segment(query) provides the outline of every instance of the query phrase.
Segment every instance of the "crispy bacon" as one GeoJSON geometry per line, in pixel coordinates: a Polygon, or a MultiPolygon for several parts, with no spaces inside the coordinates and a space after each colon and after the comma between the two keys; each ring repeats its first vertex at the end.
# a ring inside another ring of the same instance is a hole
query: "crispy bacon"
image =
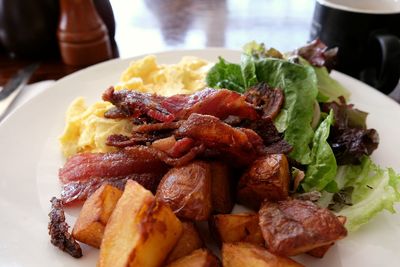
{"type": "Polygon", "coordinates": [[[53,197],[50,201],[52,205],[51,213],[50,211],[49,215],[50,221],[48,225],[49,234],[51,239],[51,243],[58,248],[76,258],[82,257],[82,250],[80,246],[68,231],[69,226],[65,220],[65,216],[63,206],[63,202],[55,197],[53,197]]]}
{"type": "Polygon", "coordinates": [[[135,146],[133,147],[128,147],[119,151],[111,153],[86,153],[78,154],[69,158],[64,167],[60,169],[59,174],[60,181],[64,184],[71,182],[82,181],[86,181],[92,178],[102,177],[105,178],[127,176],[131,174],[138,174],[151,172],[154,173],[162,173],[166,171],[166,164],[157,157],[150,147],[142,146],[135,146]]]}
{"type": "Polygon", "coordinates": [[[197,143],[203,144],[206,148],[216,150],[223,153],[227,153],[230,157],[235,158],[242,164],[250,163],[262,153],[260,147],[263,147],[263,141],[254,131],[247,129],[234,128],[215,117],[207,115],[202,115],[194,113],[179,127],[175,133],[177,137],[188,137],[192,139],[197,143]]]}
{"type": "Polygon", "coordinates": [[[266,83],[260,83],[248,89],[244,95],[246,99],[246,101],[261,109],[262,113],[262,118],[269,118],[274,119],[278,114],[284,101],[284,95],[282,91],[278,88],[273,88],[269,87],[266,83]]]}
{"type": "Polygon", "coordinates": [[[89,179],[81,181],[76,181],[65,184],[62,186],[61,199],[65,205],[72,205],[84,201],[98,189],[102,185],[107,183],[122,190],[124,189],[125,185],[128,180],[133,180],[137,182],[147,189],[154,193],[162,177],[162,174],[152,173],[143,173],[141,174],[131,174],[127,176],[106,178],[102,177],[93,177],[89,179]]]}
{"type": "Polygon", "coordinates": [[[244,96],[238,93],[224,89],[219,90],[208,88],[190,95],[176,95],[169,97],[165,97],[126,90],[115,91],[112,86],[103,93],[103,100],[108,101],[116,106],[118,110],[112,109],[104,115],[110,118],[115,118],[124,114],[124,117],[134,117],[147,116],[161,122],[170,122],[176,120],[185,119],[189,117],[191,113],[196,113],[215,116],[223,120],[230,115],[232,115],[253,120],[259,118],[259,115],[254,107],[250,104],[246,102],[244,96]]]}

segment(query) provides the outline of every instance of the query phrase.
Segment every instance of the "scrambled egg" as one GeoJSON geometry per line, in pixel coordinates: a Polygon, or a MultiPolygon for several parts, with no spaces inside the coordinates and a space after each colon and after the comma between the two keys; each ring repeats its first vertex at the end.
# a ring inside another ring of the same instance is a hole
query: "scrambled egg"
{"type": "Polygon", "coordinates": [[[118,84],[115,87],[116,90],[127,89],[148,93],[153,93],[165,96],[169,96],[177,94],[189,94],[202,89],[206,86],[205,77],[208,71],[211,66],[209,62],[195,57],[183,57],[179,63],[171,65],[158,65],[157,62],[156,56],[152,55],[149,55],[140,60],[132,62],[129,67],[123,73],[118,84]]]}
{"type": "MultiPolygon", "coordinates": [[[[194,57],[183,57],[179,63],[170,65],[161,65],[157,64],[156,56],[150,55],[139,60],[132,62],[128,68],[122,74],[120,80],[115,86],[116,90],[126,89],[149,93],[153,93],[165,96],[169,96],[177,94],[189,94],[202,89],[206,86],[205,78],[208,71],[211,66],[210,62],[194,57]]],[[[105,111],[112,107],[112,104],[107,102],[98,102],[88,107],[84,99],[80,97],[71,104],[66,113],[66,125],[63,133],[59,139],[64,156],[68,157],[81,152],[107,152],[114,151],[115,148],[105,145],[108,136],[115,134],[130,135],[132,124],[126,119],[108,119],[104,118],[105,111]]]]}
{"type": "Polygon", "coordinates": [[[64,156],[68,157],[81,152],[107,152],[115,150],[115,148],[106,145],[106,140],[109,135],[116,134],[130,135],[132,127],[131,123],[125,119],[120,120],[114,119],[108,119],[104,118],[104,113],[113,105],[108,102],[98,102],[88,107],[87,106],[84,99],[81,96],[71,103],[66,113],[66,124],[63,135],[59,139],[64,156]]]}

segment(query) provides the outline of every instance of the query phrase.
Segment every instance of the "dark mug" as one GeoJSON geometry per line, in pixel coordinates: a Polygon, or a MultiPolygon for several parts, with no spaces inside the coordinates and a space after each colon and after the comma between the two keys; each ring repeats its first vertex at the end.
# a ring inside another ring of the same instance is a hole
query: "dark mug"
{"type": "Polygon", "coordinates": [[[388,94],[395,88],[399,81],[400,75],[400,1],[392,0],[385,0],[381,1],[373,0],[317,0],[315,7],[310,36],[312,40],[319,37],[328,47],[339,47],[337,70],[361,80],[369,84],[384,93],[388,94]]]}

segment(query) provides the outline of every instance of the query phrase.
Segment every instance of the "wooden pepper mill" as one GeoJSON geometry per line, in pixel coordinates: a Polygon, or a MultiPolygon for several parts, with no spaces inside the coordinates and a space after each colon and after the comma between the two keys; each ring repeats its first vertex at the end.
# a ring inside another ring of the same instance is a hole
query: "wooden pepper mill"
{"type": "Polygon", "coordinates": [[[60,11],[61,11],[57,34],[59,44],[62,57],[64,64],[80,66],[90,65],[96,63],[112,58],[112,51],[109,37],[107,29],[97,12],[92,0],[60,0],[60,11]]]}

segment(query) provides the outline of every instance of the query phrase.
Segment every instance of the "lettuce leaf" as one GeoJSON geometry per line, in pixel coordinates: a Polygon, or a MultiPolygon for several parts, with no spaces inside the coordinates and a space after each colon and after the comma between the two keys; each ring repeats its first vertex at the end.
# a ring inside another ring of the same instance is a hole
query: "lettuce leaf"
{"type": "Polygon", "coordinates": [[[230,63],[223,59],[224,58],[219,57],[219,62],[214,65],[209,71],[206,77],[206,82],[210,87],[217,88],[225,88],[234,91],[242,93],[245,91],[245,83],[242,74],[241,68],[239,64],[230,63]]]}
{"type": "MultiPolygon", "coordinates": [[[[345,165],[338,168],[337,174],[335,179],[338,187],[341,191],[347,190],[351,195],[350,197],[351,201],[336,211],[337,215],[347,216],[346,227],[349,231],[354,231],[364,224],[368,222],[381,211],[386,210],[390,212],[395,212],[394,203],[400,201],[400,175],[395,173],[394,169],[384,169],[372,162],[371,158],[364,156],[360,165],[345,165]]],[[[335,198],[339,194],[324,193],[322,199],[318,202],[324,206],[329,205],[330,208],[336,204],[335,202],[340,201],[341,197],[335,198]]]]}
{"type": "Polygon", "coordinates": [[[311,143],[314,133],[311,124],[313,116],[313,105],[318,93],[317,84],[317,79],[314,71],[312,67],[293,63],[284,60],[273,58],[262,58],[264,59],[254,60],[257,80],[260,82],[266,82],[269,86],[281,88],[284,92],[285,96],[285,102],[282,109],[275,122],[276,127],[280,132],[284,132],[284,137],[287,142],[293,146],[293,150],[290,154],[290,157],[303,164],[307,164],[311,162],[310,152],[311,153],[309,145],[311,143]]]}
{"type": "Polygon", "coordinates": [[[347,101],[350,96],[350,92],[345,88],[337,81],[330,76],[326,68],[324,67],[313,67],[317,77],[318,88],[320,95],[324,96],[324,98],[321,97],[319,102],[326,102],[335,101],[341,96],[343,96],[347,101]]]}
{"type": "Polygon", "coordinates": [[[311,163],[307,167],[304,180],[302,181],[301,185],[305,192],[326,190],[335,192],[337,189],[335,179],[337,168],[336,160],[332,150],[327,140],[330,132],[330,128],[333,123],[333,113],[332,109],[328,116],[320,124],[316,130],[313,138],[311,154],[311,163]]]}
{"type": "Polygon", "coordinates": [[[257,84],[258,80],[256,76],[256,68],[255,63],[253,57],[245,53],[243,53],[241,57],[241,61],[240,65],[243,78],[245,87],[246,89],[257,84]]]}

